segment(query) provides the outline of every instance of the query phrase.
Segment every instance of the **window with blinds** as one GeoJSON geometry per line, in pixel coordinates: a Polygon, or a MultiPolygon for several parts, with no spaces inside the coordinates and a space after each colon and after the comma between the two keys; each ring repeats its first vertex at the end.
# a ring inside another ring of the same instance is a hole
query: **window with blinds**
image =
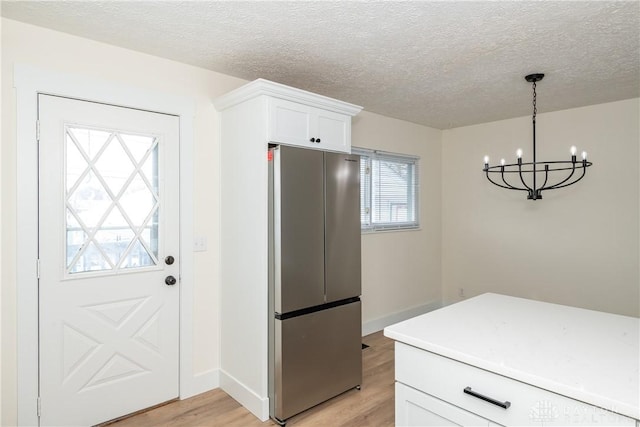
{"type": "Polygon", "coordinates": [[[419,215],[418,190],[419,186],[418,171],[418,157],[354,148],[352,152],[361,156],[360,171],[361,192],[360,196],[361,210],[361,227],[363,231],[371,231],[419,228],[419,215]]]}

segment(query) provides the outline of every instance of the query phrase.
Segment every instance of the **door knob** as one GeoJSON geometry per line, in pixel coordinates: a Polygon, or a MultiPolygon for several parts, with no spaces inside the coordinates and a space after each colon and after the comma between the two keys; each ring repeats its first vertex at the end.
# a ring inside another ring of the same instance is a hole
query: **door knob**
{"type": "Polygon", "coordinates": [[[165,263],[168,265],[172,265],[174,263],[175,259],[174,257],[170,255],[165,258],[165,263]]]}
{"type": "Polygon", "coordinates": [[[165,283],[170,286],[175,285],[177,281],[175,277],[170,275],[165,278],[165,283]]]}

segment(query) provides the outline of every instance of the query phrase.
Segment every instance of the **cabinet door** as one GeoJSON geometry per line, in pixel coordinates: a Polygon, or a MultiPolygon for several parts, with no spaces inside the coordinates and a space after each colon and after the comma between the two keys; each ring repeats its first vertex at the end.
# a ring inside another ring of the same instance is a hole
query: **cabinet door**
{"type": "Polygon", "coordinates": [[[351,142],[350,138],[351,132],[351,118],[345,115],[323,110],[318,110],[312,117],[316,123],[313,133],[316,139],[320,139],[320,142],[316,144],[320,149],[350,153],[351,148],[351,142]]]}
{"type": "MultiPolygon", "coordinates": [[[[269,116],[268,137],[270,142],[276,142],[286,144],[306,147],[312,145],[310,141],[312,129],[312,108],[305,105],[276,98],[269,98],[269,116]]],[[[314,143],[312,148],[316,148],[314,143]]]]}
{"type": "Polygon", "coordinates": [[[396,426],[479,426],[495,426],[490,421],[426,394],[396,381],[395,386],[396,426]]]}
{"type": "Polygon", "coordinates": [[[350,116],[324,110],[295,102],[274,98],[269,98],[269,114],[268,141],[272,142],[314,149],[331,151],[350,152],[350,142],[351,120],[350,116]]]}

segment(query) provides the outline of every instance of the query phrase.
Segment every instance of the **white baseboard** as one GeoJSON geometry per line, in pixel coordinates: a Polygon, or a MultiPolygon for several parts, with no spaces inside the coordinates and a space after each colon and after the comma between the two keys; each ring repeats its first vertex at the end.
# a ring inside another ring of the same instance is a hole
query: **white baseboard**
{"type": "Polygon", "coordinates": [[[193,375],[188,382],[188,386],[181,390],[180,397],[181,400],[212,390],[220,386],[220,376],[219,369],[212,369],[210,370],[193,375]]]}
{"type": "Polygon", "coordinates": [[[391,325],[411,318],[434,310],[442,307],[442,303],[439,301],[435,301],[428,304],[414,307],[404,311],[398,312],[376,319],[362,323],[362,336],[368,335],[375,332],[382,330],[386,327],[391,325]]]}
{"type": "Polygon", "coordinates": [[[220,388],[241,404],[261,421],[265,421],[269,419],[269,398],[262,398],[243,384],[223,370],[219,370],[219,382],[220,388]]]}
{"type": "MultiPolygon", "coordinates": [[[[261,421],[266,421],[269,417],[269,403],[268,398],[261,398],[251,390],[232,376],[220,369],[213,369],[194,375],[189,383],[188,390],[181,390],[181,394],[180,399],[185,399],[196,395],[219,387],[246,408],[261,421]]],[[[437,309],[444,305],[439,301],[435,301],[428,304],[418,306],[399,312],[363,323],[362,328],[362,337],[381,330],[388,326],[437,309]]]]}

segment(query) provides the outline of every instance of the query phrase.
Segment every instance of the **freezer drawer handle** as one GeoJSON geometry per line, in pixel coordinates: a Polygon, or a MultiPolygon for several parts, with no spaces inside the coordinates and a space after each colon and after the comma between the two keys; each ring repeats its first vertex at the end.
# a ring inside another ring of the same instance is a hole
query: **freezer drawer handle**
{"type": "Polygon", "coordinates": [[[466,387],[463,391],[465,393],[470,395],[488,402],[497,406],[501,407],[505,409],[509,408],[511,404],[509,401],[506,401],[502,402],[481,394],[476,392],[471,389],[471,387],[466,387]]]}

